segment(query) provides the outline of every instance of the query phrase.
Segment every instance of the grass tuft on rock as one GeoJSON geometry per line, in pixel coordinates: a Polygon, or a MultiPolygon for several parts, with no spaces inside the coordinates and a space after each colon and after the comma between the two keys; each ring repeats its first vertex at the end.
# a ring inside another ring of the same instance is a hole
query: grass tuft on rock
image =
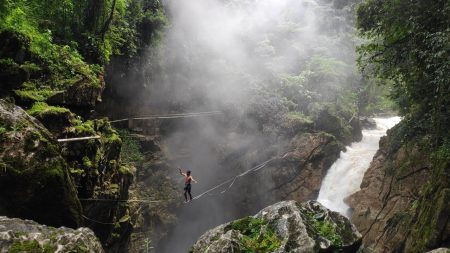
{"type": "Polygon", "coordinates": [[[274,231],[267,222],[260,218],[255,218],[250,216],[234,221],[229,225],[229,229],[240,231],[243,236],[241,240],[241,243],[243,246],[242,252],[246,253],[257,252],[263,253],[266,252],[271,252],[277,249],[281,246],[281,241],[277,236],[274,231]]]}

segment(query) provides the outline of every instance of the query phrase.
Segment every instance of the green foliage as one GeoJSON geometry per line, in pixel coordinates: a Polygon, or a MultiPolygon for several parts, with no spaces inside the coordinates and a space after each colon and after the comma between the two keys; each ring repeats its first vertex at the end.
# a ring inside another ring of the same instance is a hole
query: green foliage
{"type": "Polygon", "coordinates": [[[392,80],[393,84],[392,96],[398,105],[401,113],[407,116],[421,118],[432,124],[423,128],[434,135],[436,145],[442,141],[442,137],[448,134],[448,127],[450,123],[450,89],[450,78],[448,74],[450,70],[450,28],[450,2],[442,0],[435,1],[419,0],[407,0],[389,1],[369,0],[360,5],[357,12],[358,16],[357,24],[362,35],[370,40],[358,48],[359,62],[363,69],[370,70],[372,74],[382,78],[392,80]]]}
{"type": "Polygon", "coordinates": [[[13,89],[20,102],[26,102],[45,101],[58,92],[63,91],[74,84],[81,84],[98,88],[102,86],[102,77],[103,67],[113,55],[132,57],[149,45],[157,43],[164,27],[167,23],[161,3],[157,0],[84,0],[80,1],[68,0],[56,1],[20,0],[14,1],[6,0],[0,2],[0,64],[1,68],[0,73],[7,85],[1,88],[13,89]]]}
{"type": "Polygon", "coordinates": [[[27,241],[19,242],[17,241],[13,243],[8,251],[8,253],[20,253],[24,252],[31,253],[51,253],[55,251],[56,247],[48,244],[44,244],[42,247],[36,240],[31,240],[33,241],[27,241]]]}
{"type": "Polygon", "coordinates": [[[273,230],[263,219],[259,218],[254,218],[250,216],[245,218],[240,219],[233,222],[229,225],[229,229],[240,231],[243,236],[241,242],[243,247],[242,251],[246,253],[255,252],[271,252],[275,250],[281,246],[281,242],[273,230]]]}
{"type": "Polygon", "coordinates": [[[0,138],[2,138],[7,132],[8,131],[6,127],[2,126],[0,126],[0,138]]]}
{"type": "Polygon", "coordinates": [[[308,117],[299,112],[293,111],[292,111],[283,115],[283,119],[280,124],[281,129],[287,134],[291,136],[295,135],[301,131],[311,130],[313,126],[313,121],[308,117]]]}
{"type": "Polygon", "coordinates": [[[327,239],[331,242],[333,246],[337,247],[341,247],[342,245],[342,239],[340,235],[336,233],[336,229],[334,225],[330,222],[326,220],[314,220],[313,222],[313,226],[317,232],[318,234],[327,239]]]}
{"type": "Polygon", "coordinates": [[[135,165],[142,161],[144,159],[144,155],[142,153],[140,149],[140,146],[138,142],[130,136],[130,132],[124,129],[123,130],[119,130],[119,134],[121,139],[122,139],[122,143],[121,154],[120,153],[121,160],[124,164],[135,165]]]}
{"type": "Polygon", "coordinates": [[[321,218],[317,218],[315,214],[306,209],[301,213],[305,215],[303,217],[307,220],[309,225],[312,225],[308,228],[311,229],[313,234],[317,234],[325,238],[331,242],[334,247],[338,248],[342,246],[343,241],[341,236],[337,233],[335,225],[331,222],[327,220],[322,217],[321,218]]]}
{"type": "Polygon", "coordinates": [[[392,83],[391,81],[379,78],[369,78],[371,79],[366,79],[363,85],[358,98],[358,104],[361,115],[368,115],[368,116],[383,112],[392,113],[397,113],[398,109],[397,104],[390,97],[392,89],[392,83]]]}

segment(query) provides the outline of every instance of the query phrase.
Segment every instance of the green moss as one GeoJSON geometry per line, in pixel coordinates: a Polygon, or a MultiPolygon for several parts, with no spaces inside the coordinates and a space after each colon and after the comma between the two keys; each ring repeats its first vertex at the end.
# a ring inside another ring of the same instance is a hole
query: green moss
{"type": "Polygon", "coordinates": [[[253,252],[271,252],[275,250],[281,246],[281,242],[267,222],[260,218],[255,218],[250,216],[235,221],[231,223],[227,229],[231,229],[239,231],[243,236],[241,240],[241,243],[243,247],[242,252],[248,253],[253,252]]]}
{"type": "Polygon", "coordinates": [[[130,167],[129,167],[125,165],[121,165],[123,166],[119,166],[119,172],[123,175],[133,175],[131,170],[130,167]]]}
{"type": "Polygon", "coordinates": [[[86,174],[86,173],[83,169],[79,169],[71,168],[70,167],[69,172],[72,176],[82,176],[86,174]]]}
{"type": "Polygon", "coordinates": [[[319,235],[331,241],[332,245],[336,247],[341,247],[342,245],[342,239],[340,235],[336,233],[336,229],[334,225],[330,222],[325,220],[323,221],[318,220],[314,220],[313,225],[319,235]]]}
{"type": "Polygon", "coordinates": [[[81,136],[84,135],[88,136],[89,135],[95,135],[96,133],[95,129],[94,128],[94,121],[90,120],[83,122],[80,120],[74,120],[72,123],[74,124],[73,129],[75,133],[76,134],[81,136]]]}
{"type": "Polygon", "coordinates": [[[308,117],[299,112],[295,111],[291,111],[283,115],[282,120],[280,125],[281,127],[287,134],[294,135],[301,131],[310,130],[313,126],[313,121],[308,117]]]}
{"type": "Polygon", "coordinates": [[[0,138],[4,136],[8,132],[6,127],[0,126],[0,138]]]}
{"type": "Polygon", "coordinates": [[[43,248],[43,252],[45,253],[49,252],[47,253],[54,253],[57,249],[58,248],[54,245],[52,245],[47,243],[42,246],[43,248]]]}
{"type": "Polygon", "coordinates": [[[113,194],[119,193],[120,188],[118,184],[111,184],[109,187],[109,192],[113,194]]]}
{"type": "Polygon", "coordinates": [[[49,244],[45,244],[42,246],[35,240],[31,240],[33,241],[14,242],[11,246],[8,252],[9,253],[21,253],[25,252],[30,253],[51,253],[56,251],[56,247],[49,244]]]}
{"type": "Polygon", "coordinates": [[[55,106],[51,106],[47,104],[44,102],[37,102],[35,103],[34,103],[31,109],[27,111],[29,114],[36,117],[37,116],[41,116],[49,114],[54,114],[56,115],[66,113],[70,113],[70,110],[66,108],[55,106]]]}
{"type": "Polygon", "coordinates": [[[322,219],[316,218],[315,214],[307,210],[303,210],[302,215],[303,213],[303,218],[307,219],[309,226],[310,224],[309,229],[311,229],[312,234],[317,234],[325,238],[330,241],[335,248],[338,248],[342,246],[343,241],[341,236],[337,233],[335,225],[329,221],[322,219]]]}
{"type": "MultiPolygon", "coordinates": [[[[54,95],[58,92],[50,88],[43,87],[41,88],[35,88],[29,89],[15,90],[14,93],[21,99],[25,101],[44,101],[48,98],[54,95]]],[[[40,85],[33,84],[34,86],[38,86],[39,87],[40,85]]]]}
{"type": "Polygon", "coordinates": [[[94,164],[89,158],[90,157],[85,156],[82,158],[83,164],[84,166],[88,168],[93,168],[94,164]]]}
{"type": "Polygon", "coordinates": [[[144,159],[144,156],[140,150],[140,146],[138,142],[134,139],[130,137],[130,133],[126,130],[120,130],[119,133],[122,141],[121,154],[120,153],[121,161],[125,164],[132,165],[136,165],[144,159]]]}

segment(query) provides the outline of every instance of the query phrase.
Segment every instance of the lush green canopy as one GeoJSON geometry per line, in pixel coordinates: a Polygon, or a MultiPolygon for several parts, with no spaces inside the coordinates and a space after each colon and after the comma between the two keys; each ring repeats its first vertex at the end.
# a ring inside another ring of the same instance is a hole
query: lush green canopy
{"type": "Polygon", "coordinates": [[[397,0],[393,1],[369,0],[361,4],[357,12],[358,18],[357,25],[361,32],[370,41],[359,48],[361,67],[381,77],[394,80],[394,87],[393,96],[398,103],[403,115],[407,116],[406,120],[412,120],[411,129],[432,133],[442,140],[442,136],[447,134],[450,120],[450,2],[446,0],[397,0]]]}

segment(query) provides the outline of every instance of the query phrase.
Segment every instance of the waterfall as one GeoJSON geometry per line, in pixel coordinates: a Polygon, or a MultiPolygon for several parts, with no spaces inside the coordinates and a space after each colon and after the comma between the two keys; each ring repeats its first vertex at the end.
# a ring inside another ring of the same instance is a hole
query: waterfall
{"type": "Polygon", "coordinates": [[[341,152],[340,157],[332,166],[327,173],[322,183],[318,198],[318,201],[331,210],[339,212],[348,217],[350,216],[349,207],[343,199],[359,190],[365,172],[368,168],[372,159],[379,147],[379,140],[384,135],[388,129],[394,126],[400,121],[400,117],[391,117],[389,118],[374,118],[377,125],[375,129],[362,130],[363,136],[362,141],[353,143],[346,147],[346,152],[341,152]]]}

